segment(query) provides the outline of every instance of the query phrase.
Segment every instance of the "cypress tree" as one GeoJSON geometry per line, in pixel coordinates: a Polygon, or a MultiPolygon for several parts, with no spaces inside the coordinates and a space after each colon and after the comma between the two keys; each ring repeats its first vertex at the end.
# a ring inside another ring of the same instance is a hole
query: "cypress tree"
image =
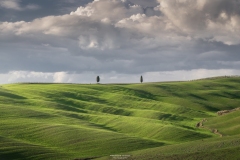
{"type": "Polygon", "coordinates": [[[100,77],[98,75],[96,79],[97,83],[101,82],[100,81],[100,77]]]}

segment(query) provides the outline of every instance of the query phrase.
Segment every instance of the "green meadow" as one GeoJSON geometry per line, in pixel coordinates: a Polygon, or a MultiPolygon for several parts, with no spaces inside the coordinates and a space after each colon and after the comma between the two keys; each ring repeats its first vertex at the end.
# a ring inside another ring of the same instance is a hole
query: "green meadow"
{"type": "Polygon", "coordinates": [[[167,82],[135,84],[45,84],[23,83],[2,85],[0,88],[0,160],[31,160],[54,159],[59,160],[115,159],[147,159],[225,159],[240,159],[240,110],[219,116],[218,111],[234,109],[240,107],[240,77],[220,77],[193,81],[179,82],[167,82]],[[200,127],[196,127],[198,122],[202,122],[200,127]]]}

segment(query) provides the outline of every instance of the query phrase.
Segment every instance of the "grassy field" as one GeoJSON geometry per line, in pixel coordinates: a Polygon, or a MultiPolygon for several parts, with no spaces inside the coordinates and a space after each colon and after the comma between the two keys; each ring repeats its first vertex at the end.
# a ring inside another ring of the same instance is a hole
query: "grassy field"
{"type": "Polygon", "coordinates": [[[1,85],[0,91],[0,160],[20,160],[61,159],[65,160],[82,159],[159,159],[240,159],[240,110],[219,117],[216,112],[222,110],[229,110],[240,107],[240,78],[236,77],[222,77],[220,78],[207,79],[185,82],[172,82],[137,84],[91,84],[86,85],[80,84],[15,84],[1,85]],[[196,127],[197,123],[204,119],[207,119],[203,123],[203,127],[196,127]],[[216,129],[219,134],[212,133],[216,129]]]}

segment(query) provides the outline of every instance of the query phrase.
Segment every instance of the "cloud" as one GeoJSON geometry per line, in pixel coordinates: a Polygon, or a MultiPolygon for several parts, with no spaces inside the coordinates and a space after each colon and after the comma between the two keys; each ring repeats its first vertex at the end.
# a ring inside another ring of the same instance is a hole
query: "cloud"
{"type": "Polygon", "coordinates": [[[19,0],[0,0],[0,6],[4,8],[16,10],[21,10],[21,8],[19,4],[19,0]]]}
{"type": "Polygon", "coordinates": [[[155,0],[146,0],[148,1],[144,0],[129,0],[131,3],[139,5],[145,8],[152,7],[154,7],[158,5],[157,1],[155,0]]]}
{"type": "Polygon", "coordinates": [[[29,4],[25,6],[25,9],[31,10],[35,10],[40,9],[40,6],[39,6],[35,4],[29,4]]]}
{"type": "Polygon", "coordinates": [[[104,0],[98,1],[100,0],[96,0],[91,3],[90,3],[85,7],[80,7],[74,12],[69,13],[72,15],[74,15],[85,16],[90,17],[95,20],[101,20],[106,19],[106,18],[112,22],[116,22],[126,17],[128,17],[135,14],[142,13],[143,13],[143,10],[141,6],[132,4],[129,1],[125,0],[122,1],[118,0],[104,0]]]}
{"type": "MultiPolygon", "coordinates": [[[[133,46],[147,46],[151,43],[153,47],[162,42],[166,42],[173,43],[180,40],[178,38],[183,39],[187,39],[174,33],[171,35],[166,35],[172,31],[177,32],[177,29],[173,28],[170,22],[162,17],[153,16],[149,17],[146,17],[141,6],[133,5],[127,1],[117,1],[103,0],[101,1],[95,1],[84,7],[79,7],[75,12],[71,12],[70,15],[52,16],[36,19],[31,22],[18,22],[12,23],[4,22],[0,26],[4,32],[3,34],[12,34],[16,36],[29,37],[29,35],[38,37],[41,36],[41,38],[47,37],[50,35],[68,39],[76,40],[77,38],[79,47],[84,50],[93,49],[101,50],[108,49],[115,49],[124,48],[129,49],[133,46]],[[110,8],[114,10],[113,14],[110,8]]],[[[140,51],[142,48],[139,48],[140,51]]]]}
{"type": "Polygon", "coordinates": [[[4,78],[8,80],[7,81],[11,83],[14,82],[29,82],[33,81],[34,82],[48,82],[48,80],[50,80],[53,75],[52,73],[35,72],[33,71],[10,71],[10,72],[6,74],[2,74],[0,75],[4,80],[4,78]],[[31,81],[27,81],[30,80],[31,80],[31,81]]]}
{"type": "Polygon", "coordinates": [[[67,80],[67,73],[65,72],[56,72],[55,74],[54,72],[53,79],[55,83],[58,83],[65,82],[69,82],[69,80],[67,80]]]}
{"type": "MultiPolygon", "coordinates": [[[[50,82],[59,83],[66,82],[64,83],[72,82],[71,77],[75,75],[73,74],[69,74],[66,72],[44,72],[26,71],[11,71],[6,74],[0,74],[0,77],[6,80],[0,81],[0,83],[6,82],[7,81],[9,83],[24,82],[28,82],[45,83],[50,82]]],[[[74,79],[76,83],[77,80],[78,79],[74,79]]]]}
{"type": "Polygon", "coordinates": [[[19,0],[0,0],[0,7],[7,8],[5,9],[10,9],[18,11],[29,10],[35,10],[40,8],[41,7],[35,4],[29,4],[25,6],[22,6],[20,5],[21,1],[19,0]]]}
{"type": "Polygon", "coordinates": [[[239,0],[213,0],[209,1],[203,0],[198,0],[194,1],[190,0],[170,0],[172,1],[166,0],[158,0],[160,4],[160,10],[174,25],[180,29],[185,33],[190,35],[190,36],[198,38],[209,39],[209,41],[214,41],[221,42],[227,45],[235,45],[240,44],[240,4],[239,0]]]}
{"type": "MultiPolygon", "coordinates": [[[[12,71],[5,74],[0,74],[0,84],[7,83],[26,82],[47,83],[51,82],[58,83],[83,83],[85,84],[96,83],[96,78],[97,74],[90,72],[86,72],[79,74],[80,73],[57,72],[43,72],[21,71],[12,71]]],[[[175,81],[182,81],[195,80],[208,77],[225,76],[231,76],[240,75],[240,70],[225,69],[215,70],[199,69],[194,70],[187,70],[171,71],[151,72],[147,72],[142,74],[144,82],[152,82],[175,81]]],[[[119,74],[115,72],[111,72],[103,74],[99,74],[101,81],[101,83],[139,83],[141,74],[119,74]]]]}
{"type": "MultiPolygon", "coordinates": [[[[158,0],[158,3],[152,1],[148,1],[106,0],[96,0],[67,14],[55,16],[47,16],[30,21],[6,22],[0,22],[0,67],[0,72],[5,73],[15,70],[31,71],[47,73],[55,73],[55,79],[52,74],[52,81],[61,82],[70,81],[75,78],[70,78],[66,75],[74,73],[79,74],[90,72],[94,74],[101,74],[110,76],[112,80],[116,79],[116,75],[136,75],[150,73],[196,70],[200,69],[213,70],[218,70],[222,69],[231,70],[238,70],[240,58],[239,52],[240,46],[240,17],[239,1],[233,0],[192,1],[190,0],[158,0]],[[106,73],[116,73],[110,75],[106,73]]],[[[197,72],[200,76],[203,72],[197,72]]],[[[206,74],[212,74],[210,71],[206,74]]]]}

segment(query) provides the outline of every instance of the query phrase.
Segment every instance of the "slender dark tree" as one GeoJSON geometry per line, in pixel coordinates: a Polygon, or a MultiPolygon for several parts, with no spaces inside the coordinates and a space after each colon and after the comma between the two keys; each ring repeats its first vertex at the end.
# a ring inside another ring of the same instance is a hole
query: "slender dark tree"
{"type": "Polygon", "coordinates": [[[101,82],[100,81],[100,77],[98,75],[96,79],[97,83],[101,82]]]}
{"type": "Polygon", "coordinates": [[[143,82],[143,78],[141,74],[140,80],[141,84],[143,82]]]}

